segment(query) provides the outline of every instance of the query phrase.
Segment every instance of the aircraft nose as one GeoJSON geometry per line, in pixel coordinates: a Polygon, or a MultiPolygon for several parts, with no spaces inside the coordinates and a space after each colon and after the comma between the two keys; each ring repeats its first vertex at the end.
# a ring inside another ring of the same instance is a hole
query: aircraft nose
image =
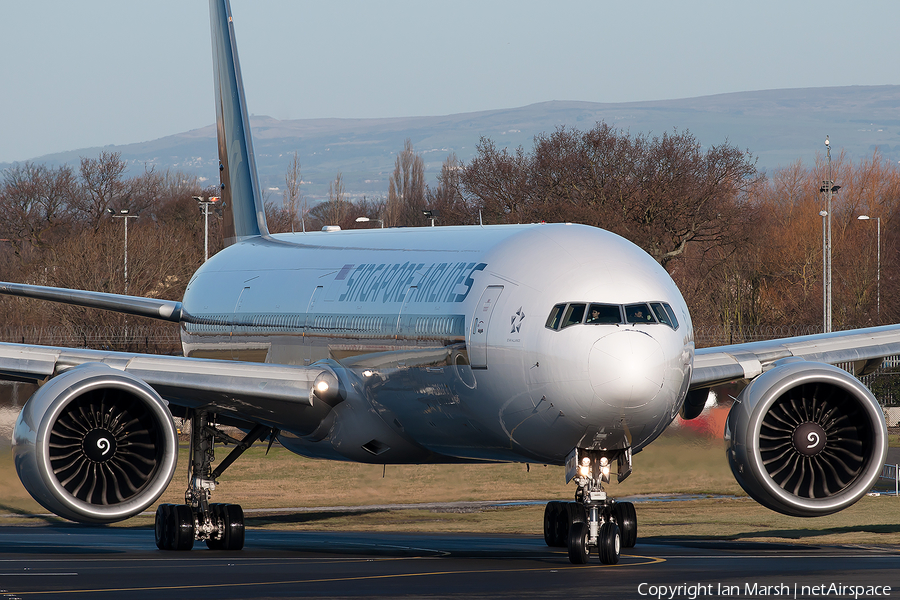
{"type": "Polygon", "coordinates": [[[601,401],[615,408],[637,408],[645,405],[655,398],[664,385],[666,367],[664,353],[658,341],[644,331],[620,329],[601,338],[594,344],[590,352],[589,365],[591,384],[596,395],[601,401]]]}

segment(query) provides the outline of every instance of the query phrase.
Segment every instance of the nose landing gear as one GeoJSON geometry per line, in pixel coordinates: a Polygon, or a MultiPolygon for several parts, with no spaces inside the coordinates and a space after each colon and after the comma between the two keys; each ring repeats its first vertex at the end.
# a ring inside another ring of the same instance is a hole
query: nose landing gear
{"type": "Polygon", "coordinates": [[[592,551],[596,551],[602,564],[617,564],[620,558],[621,549],[634,547],[637,539],[637,520],[634,505],[630,502],[617,502],[607,497],[606,492],[602,490],[602,482],[609,481],[608,457],[601,456],[593,466],[589,457],[583,456],[575,477],[578,487],[574,502],[551,501],[546,506],[544,516],[544,538],[549,547],[567,547],[570,561],[574,564],[586,564],[592,551]]]}

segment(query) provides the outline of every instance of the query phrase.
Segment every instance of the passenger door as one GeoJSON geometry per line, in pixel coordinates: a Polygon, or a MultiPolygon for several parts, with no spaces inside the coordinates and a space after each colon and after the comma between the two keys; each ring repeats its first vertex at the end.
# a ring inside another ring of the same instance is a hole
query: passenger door
{"type": "Polygon", "coordinates": [[[487,287],[482,294],[473,315],[468,337],[467,346],[469,360],[471,368],[487,368],[488,341],[488,333],[492,315],[503,290],[503,285],[493,285],[487,287]]]}

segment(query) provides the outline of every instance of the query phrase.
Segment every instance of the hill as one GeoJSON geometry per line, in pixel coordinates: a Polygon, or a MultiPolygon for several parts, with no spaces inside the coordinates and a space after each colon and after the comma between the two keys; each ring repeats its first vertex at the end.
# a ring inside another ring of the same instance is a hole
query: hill
{"type": "MultiPolygon", "coordinates": [[[[425,160],[427,181],[431,183],[450,151],[464,161],[470,159],[481,136],[491,137],[498,146],[530,148],[535,135],[564,126],[587,130],[600,120],[633,133],[659,134],[665,131],[688,130],[705,146],[726,142],[750,151],[758,160],[759,168],[770,171],[800,160],[809,166],[824,149],[825,134],[830,136],[833,149],[857,160],[870,156],[877,147],[890,160],[900,160],[900,85],[767,90],[652,102],[612,103],[553,101],[516,108],[441,116],[407,118],[278,120],[263,116],[251,117],[258,166],[263,188],[283,188],[285,171],[293,152],[298,151],[302,165],[305,195],[314,200],[327,196],[328,183],[341,171],[346,189],[352,195],[385,196],[396,153],[408,137],[425,160]]],[[[160,170],[183,170],[216,182],[217,161],[214,125],[146,142],[102,148],[120,152],[136,171],[149,164],[160,170]]],[[[76,164],[79,156],[96,156],[101,148],[89,148],[30,159],[35,162],[76,164]]],[[[282,195],[278,189],[269,189],[270,198],[277,200],[282,195]]]]}

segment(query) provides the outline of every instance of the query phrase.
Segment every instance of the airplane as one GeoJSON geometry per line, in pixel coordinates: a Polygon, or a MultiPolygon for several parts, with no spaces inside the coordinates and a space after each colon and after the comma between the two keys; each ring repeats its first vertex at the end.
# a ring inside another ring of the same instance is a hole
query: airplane
{"type": "Polygon", "coordinates": [[[608,231],[571,223],[403,228],[270,234],[265,223],[229,1],[210,0],[220,173],[227,246],[195,271],[181,302],[2,282],[2,293],[115,311],[179,323],[184,357],[0,343],[0,377],[41,384],[18,416],[12,439],[17,474],[28,491],[44,507],[67,520],[106,524],[128,519],[152,505],[166,489],[176,469],[178,445],[174,417],[190,420],[189,482],[184,504],[162,504],[156,510],[154,538],[160,550],[189,550],[200,540],[212,549],[239,550],[244,546],[244,515],[240,505],[211,502],[219,475],[255,442],[274,441],[306,457],[383,464],[526,462],[565,466],[566,481],[575,483],[574,500],[548,502],[544,512],[544,539],[550,547],[566,547],[571,563],[584,564],[594,552],[603,564],[613,564],[638,541],[635,505],[609,497],[606,484],[632,474],[634,456],[661,435],[679,414],[686,419],[698,417],[713,385],[736,381],[747,383],[727,417],[726,456],[737,480],[752,498],[774,511],[804,517],[832,514],[853,504],[874,485],[887,452],[887,429],[877,401],[856,377],[877,368],[883,357],[900,353],[900,325],[695,350],[692,320],[683,296],[664,269],[638,246],[608,231]],[[235,445],[230,454],[213,468],[213,447],[219,441],[235,445]],[[247,434],[240,441],[225,433],[223,426],[236,426],[247,434]]]}

